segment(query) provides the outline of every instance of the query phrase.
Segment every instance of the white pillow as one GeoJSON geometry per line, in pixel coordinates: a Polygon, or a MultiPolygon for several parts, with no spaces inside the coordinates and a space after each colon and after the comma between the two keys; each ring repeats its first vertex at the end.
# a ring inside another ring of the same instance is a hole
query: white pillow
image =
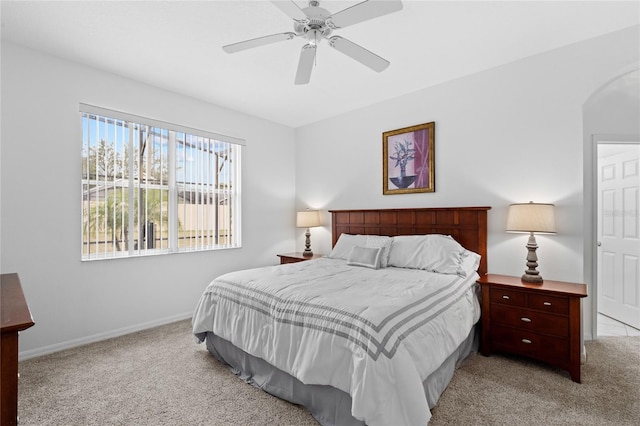
{"type": "Polygon", "coordinates": [[[367,240],[366,235],[360,235],[344,234],[343,232],[340,236],[334,247],[328,257],[330,258],[347,260],[354,246],[366,246],[366,242],[367,240]]]}
{"type": "Polygon", "coordinates": [[[386,268],[388,265],[388,260],[391,247],[393,240],[392,238],[387,236],[373,235],[367,235],[366,243],[366,247],[380,247],[381,249],[379,265],[380,268],[386,268]]]}
{"type": "Polygon", "coordinates": [[[422,235],[400,236],[394,237],[389,256],[389,266],[414,269],[420,269],[447,274],[458,274],[461,261],[461,256],[465,249],[451,237],[438,234],[431,234],[429,235],[422,235]]]}
{"type": "Polygon", "coordinates": [[[370,268],[374,269],[378,269],[379,265],[382,248],[378,247],[377,248],[371,247],[356,246],[352,248],[352,249],[347,261],[349,265],[361,266],[370,268]]]}
{"type": "Polygon", "coordinates": [[[472,251],[466,249],[461,256],[461,261],[458,272],[458,276],[466,277],[473,273],[477,271],[480,263],[481,257],[480,255],[472,251]]]}
{"type": "Polygon", "coordinates": [[[393,239],[387,236],[371,235],[363,235],[341,234],[333,249],[328,257],[330,258],[347,260],[352,250],[355,246],[381,248],[378,267],[385,268],[387,267],[390,250],[393,239]]]}

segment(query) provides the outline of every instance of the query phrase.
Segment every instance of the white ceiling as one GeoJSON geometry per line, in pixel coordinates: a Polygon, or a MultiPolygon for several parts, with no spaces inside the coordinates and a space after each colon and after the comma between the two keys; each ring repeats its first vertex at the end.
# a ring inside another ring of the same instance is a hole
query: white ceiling
{"type": "MultiPolygon", "coordinates": [[[[329,47],[326,41],[320,44],[310,84],[301,87],[293,84],[300,50],[305,41],[299,38],[232,54],[223,53],[221,46],[243,40],[292,30],[292,20],[268,1],[1,1],[2,39],[206,101],[290,126],[297,127],[542,52],[640,23],[640,1],[404,1],[404,10],[334,32],[389,60],[392,66],[378,74],[329,47]]],[[[321,1],[321,6],[334,13],[360,1],[321,1]]],[[[300,0],[296,4],[304,8],[308,2],[300,0]]]]}

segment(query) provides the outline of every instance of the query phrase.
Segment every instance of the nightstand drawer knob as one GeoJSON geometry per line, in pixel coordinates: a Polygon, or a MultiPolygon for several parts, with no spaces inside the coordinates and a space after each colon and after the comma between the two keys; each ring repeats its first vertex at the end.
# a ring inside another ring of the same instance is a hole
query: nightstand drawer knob
{"type": "Polygon", "coordinates": [[[532,321],[530,318],[526,317],[521,317],[521,321],[529,323],[533,322],[532,321]]]}
{"type": "Polygon", "coordinates": [[[547,306],[551,306],[553,304],[550,302],[545,301],[544,303],[543,301],[543,305],[547,306]]]}
{"type": "Polygon", "coordinates": [[[503,299],[509,300],[511,298],[507,295],[503,295],[502,298],[503,299]]]}
{"type": "Polygon", "coordinates": [[[527,339],[522,339],[522,342],[526,344],[531,344],[532,342],[531,340],[527,339]]]}

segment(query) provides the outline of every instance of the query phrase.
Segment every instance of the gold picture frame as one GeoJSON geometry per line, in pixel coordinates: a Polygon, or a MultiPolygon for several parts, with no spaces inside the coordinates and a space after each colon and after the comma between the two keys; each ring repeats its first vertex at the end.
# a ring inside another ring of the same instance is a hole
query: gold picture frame
{"type": "Polygon", "coordinates": [[[435,162],[434,156],[435,134],[435,121],[385,132],[383,134],[383,195],[414,193],[435,192],[435,162]]]}

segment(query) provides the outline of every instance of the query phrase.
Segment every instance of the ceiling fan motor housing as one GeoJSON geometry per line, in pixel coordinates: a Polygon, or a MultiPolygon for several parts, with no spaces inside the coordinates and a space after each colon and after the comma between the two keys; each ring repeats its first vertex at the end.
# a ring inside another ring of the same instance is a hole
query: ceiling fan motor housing
{"type": "Polygon", "coordinates": [[[303,35],[310,41],[316,43],[322,38],[328,38],[333,31],[327,22],[332,14],[327,10],[318,6],[318,1],[309,1],[309,7],[302,9],[302,10],[308,18],[303,21],[294,21],[294,31],[299,35],[303,35]]]}

